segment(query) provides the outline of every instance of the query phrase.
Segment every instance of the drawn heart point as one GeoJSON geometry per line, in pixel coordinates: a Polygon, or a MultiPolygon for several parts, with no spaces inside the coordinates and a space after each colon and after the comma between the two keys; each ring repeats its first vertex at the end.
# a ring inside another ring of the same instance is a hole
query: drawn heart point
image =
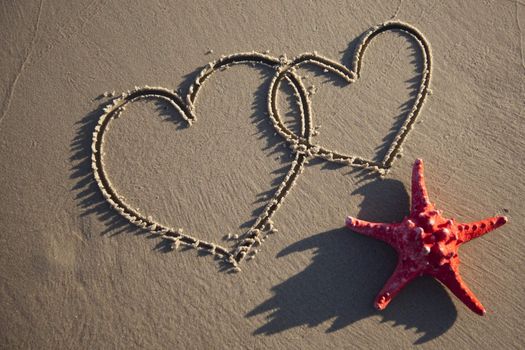
{"type": "Polygon", "coordinates": [[[431,70],[431,58],[430,47],[422,34],[416,29],[402,22],[387,22],[371,29],[363,35],[355,55],[351,69],[316,54],[303,54],[290,61],[254,52],[236,54],[223,57],[205,67],[191,86],[185,99],[174,91],[159,87],[148,87],[138,88],[124,93],[105,107],[93,133],[92,146],[92,167],[95,179],[105,199],[117,212],[133,224],[163,238],[175,248],[181,243],[201,249],[226,260],[233,266],[235,271],[239,271],[238,263],[246,257],[255,245],[260,245],[267,234],[275,232],[271,218],[293,186],[308,159],[319,157],[325,160],[373,170],[383,174],[391,167],[394,160],[421,110],[429,86],[431,70]],[[253,224],[239,239],[235,247],[230,250],[218,244],[200,239],[184,232],[161,224],[133,209],[115,189],[105,169],[104,158],[104,140],[110,123],[124,111],[125,106],[140,99],[153,98],[164,100],[176,108],[184,120],[191,126],[196,119],[194,111],[198,93],[203,84],[214,72],[234,65],[244,63],[263,65],[275,69],[275,74],[271,82],[268,95],[268,115],[275,129],[290,145],[295,152],[295,156],[284,179],[253,224]],[[412,36],[418,42],[423,58],[423,70],[417,96],[411,109],[382,161],[378,162],[371,161],[359,156],[336,152],[312,142],[312,116],[310,102],[307,92],[299,77],[295,73],[295,69],[305,64],[312,64],[336,74],[351,84],[359,78],[364,53],[371,40],[379,34],[390,30],[400,30],[412,36]],[[300,131],[296,134],[287,127],[280,116],[276,101],[279,87],[285,78],[294,88],[300,110],[300,131]]]}
{"type": "Polygon", "coordinates": [[[428,93],[428,88],[430,83],[432,59],[430,47],[424,36],[415,28],[402,22],[392,21],[372,28],[362,36],[354,57],[351,69],[314,53],[302,54],[290,61],[273,80],[269,90],[271,99],[276,100],[280,82],[285,78],[295,84],[302,84],[299,77],[293,73],[297,68],[307,64],[317,66],[325,70],[336,74],[348,83],[352,83],[359,79],[361,72],[362,62],[366,49],[370,43],[378,34],[392,30],[399,30],[413,37],[419,46],[423,61],[421,77],[416,96],[408,114],[391,143],[383,159],[379,161],[370,160],[360,156],[342,153],[311,142],[310,137],[312,118],[309,105],[310,101],[308,98],[301,99],[307,102],[301,106],[305,114],[304,119],[306,123],[306,134],[302,137],[289,130],[283,122],[276,105],[269,104],[269,115],[280,135],[284,137],[296,151],[304,152],[310,157],[319,157],[329,161],[353,166],[373,169],[383,174],[391,167],[422,108],[425,99],[428,93]]]}

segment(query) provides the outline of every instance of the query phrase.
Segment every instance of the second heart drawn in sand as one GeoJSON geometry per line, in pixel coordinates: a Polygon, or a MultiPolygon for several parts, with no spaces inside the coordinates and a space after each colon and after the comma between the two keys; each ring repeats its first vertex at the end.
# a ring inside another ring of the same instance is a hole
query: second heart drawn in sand
{"type": "Polygon", "coordinates": [[[360,43],[356,50],[351,69],[315,53],[301,55],[289,61],[284,57],[278,58],[256,52],[235,54],[223,57],[205,67],[190,87],[188,95],[184,98],[174,91],[158,87],[149,87],[137,88],[122,94],[105,107],[93,134],[92,145],[92,167],[95,179],[105,199],[116,211],[134,225],[147,230],[167,241],[174,249],[183,244],[204,250],[229,262],[235,271],[240,271],[238,265],[252,250],[254,246],[261,245],[269,233],[277,232],[271,219],[294,184],[307,161],[316,157],[350,166],[369,169],[384,175],[392,165],[422,108],[429,87],[431,72],[431,52],[427,40],[417,29],[403,22],[391,21],[372,28],[362,35],[360,43]],[[255,64],[270,67],[276,72],[271,82],[267,98],[268,114],[274,128],[290,146],[295,153],[295,157],[284,179],[253,224],[239,239],[235,247],[230,250],[218,244],[205,241],[177,229],[165,226],[143,215],[125,202],[124,197],[116,192],[104,168],[104,137],[111,121],[121,115],[127,104],[144,98],[156,98],[166,101],[175,107],[189,126],[196,120],[195,112],[195,104],[199,92],[204,82],[215,72],[233,65],[246,63],[255,64]],[[414,38],[419,47],[423,62],[417,95],[410,110],[381,161],[374,161],[358,156],[328,149],[312,142],[312,116],[309,96],[300,78],[295,72],[298,67],[308,64],[336,74],[349,83],[355,82],[360,75],[364,53],[373,38],[381,33],[394,30],[400,31],[414,38]],[[286,79],[293,87],[300,111],[300,131],[296,134],[286,126],[279,112],[276,101],[280,83],[286,79]]]}

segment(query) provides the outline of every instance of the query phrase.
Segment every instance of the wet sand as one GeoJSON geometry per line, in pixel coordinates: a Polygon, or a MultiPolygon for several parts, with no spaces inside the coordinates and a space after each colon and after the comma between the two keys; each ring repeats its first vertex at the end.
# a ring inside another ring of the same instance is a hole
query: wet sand
{"type": "Polygon", "coordinates": [[[324,348],[406,348],[416,344],[429,348],[468,348],[519,347],[523,342],[523,252],[521,235],[524,190],[523,59],[525,5],[509,1],[451,3],[421,2],[303,4],[299,2],[246,4],[195,2],[191,4],[154,1],[145,7],[107,1],[73,4],[63,1],[35,1],[5,5],[0,15],[5,49],[1,54],[0,129],[2,239],[0,262],[1,345],[6,348],[324,348]],[[462,277],[487,309],[487,316],[475,315],[435,280],[422,277],[403,290],[385,311],[377,312],[371,303],[395,267],[396,253],[383,243],[355,234],[343,227],[346,214],[373,221],[396,222],[408,214],[411,166],[415,158],[425,159],[427,184],[432,200],[449,216],[468,222],[496,215],[507,215],[509,223],[461,248],[462,277]],[[426,56],[420,41],[401,29],[381,33],[367,45],[358,77],[354,75],[364,33],[389,20],[405,22],[423,35],[433,54],[426,56]],[[313,55],[280,82],[273,101],[269,95],[280,71],[306,52],[313,55]],[[97,125],[116,103],[118,112],[97,147],[97,125]],[[255,52],[255,60],[225,67],[213,66],[234,54],[255,52]],[[150,92],[123,106],[118,104],[135,91],[150,92]],[[199,77],[211,67],[213,71],[202,84],[199,77]],[[429,60],[432,66],[428,85],[424,85],[429,60]],[[186,99],[198,87],[198,100],[186,99]],[[414,119],[410,112],[424,100],[414,119]],[[163,87],[154,91],[145,86],[163,87]]]}

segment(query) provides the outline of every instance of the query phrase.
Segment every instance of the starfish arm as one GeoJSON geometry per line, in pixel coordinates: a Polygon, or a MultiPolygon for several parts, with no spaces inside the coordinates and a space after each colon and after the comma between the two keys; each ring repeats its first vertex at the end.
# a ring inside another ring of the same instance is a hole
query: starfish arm
{"type": "Polygon", "coordinates": [[[393,227],[396,224],[375,223],[357,219],[350,216],[346,217],[346,226],[357,233],[377,239],[381,240],[387,243],[392,243],[392,239],[393,227]]]}
{"type": "Polygon", "coordinates": [[[382,289],[379,293],[375,300],[374,305],[378,310],[384,310],[395,296],[403,289],[403,287],[419,275],[420,271],[416,269],[412,269],[400,260],[395,270],[382,289]]]}
{"type": "Polygon", "coordinates": [[[431,206],[429,199],[428,194],[425,183],[424,176],[424,168],[422,159],[417,159],[414,164],[413,168],[412,177],[411,189],[412,193],[411,206],[411,212],[414,213],[422,212],[431,206]]]}
{"type": "Polygon", "coordinates": [[[475,222],[458,224],[457,226],[458,230],[458,237],[461,242],[467,242],[483,235],[503,225],[507,222],[507,218],[504,216],[497,216],[499,217],[494,217],[475,222]]]}
{"type": "Polygon", "coordinates": [[[449,270],[436,275],[435,277],[443,284],[457,297],[468,307],[473,311],[478,314],[483,316],[486,312],[485,308],[470,289],[466,285],[463,281],[456,267],[451,270],[449,270]]]}

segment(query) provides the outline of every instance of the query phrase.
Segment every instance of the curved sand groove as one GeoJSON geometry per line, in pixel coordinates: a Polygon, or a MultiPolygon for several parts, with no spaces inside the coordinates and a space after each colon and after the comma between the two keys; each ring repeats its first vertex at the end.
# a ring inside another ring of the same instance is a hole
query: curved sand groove
{"type": "MultiPolygon", "coordinates": [[[[381,33],[393,30],[400,30],[414,38],[418,44],[423,58],[423,66],[420,83],[414,103],[410,111],[395,137],[382,161],[377,162],[353,155],[349,155],[336,151],[329,150],[296,135],[283,125],[277,108],[272,103],[283,75],[277,75],[270,86],[269,107],[270,117],[279,134],[295,147],[293,149],[304,152],[310,157],[320,157],[326,160],[363,168],[370,168],[383,174],[389,169],[401,149],[401,145],[408,135],[422,108],[424,100],[427,95],[430,82],[432,57],[430,47],[424,36],[416,28],[401,22],[391,21],[372,28],[362,36],[361,41],[356,50],[351,69],[314,53],[300,55],[289,64],[287,70],[292,71],[303,64],[312,64],[336,74],[348,83],[354,82],[360,77],[363,57],[367,47],[374,38],[381,33]]],[[[311,102],[307,99],[307,103],[311,102]]]]}
{"type": "Polygon", "coordinates": [[[361,42],[357,48],[352,67],[348,68],[316,53],[302,54],[289,61],[284,57],[278,58],[256,52],[228,55],[208,64],[200,73],[189,89],[189,93],[183,98],[174,91],[160,87],[142,87],[123,93],[106,106],[93,133],[92,152],[92,167],[95,179],[104,197],[117,212],[133,224],[165,239],[175,248],[182,244],[204,250],[231,263],[235,271],[240,271],[238,265],[250,252],[255,253],[254,245],[260,245],[267,235],[278,231],[273,226],[271,218],[295,183],[305,164],[309,159],[317,157],[330,161],[373,170],[383,174],[389,169],[420,112],[429,87],[431,71],[431,50],[425,38],[416,28],[404,23],[391,21],[372,28],[362,36],[361,42]],[[120,116],[127,104],[143,98],[158,98],[166,101],[176,108],[189,127],[197,118],[194,111],[198,93],[206,80],[215,72],[235,65],[244,63],[264,65],[275,69],[275,74],[272,80],[267,98],[269,117],[275,129],[289,144],[296,155],[286,176],[253,225],[243,236],[235,248],[231,251],[219,245],[201,240],[178,229],[167,227],[136,211],[115,191],[104,169],[104,136],[112,120],[120,116]],[[418,42],[424,62],[420,86],[412,108],[395,137],[383,160],[377,163],[357,156],[329,150],[311,142],[312,124],[311,103],[306,90],[301,80],[295,73],[296,68],[306,64],[310,64],[338,75],[348,83],[356,81],[359,77],[362,65],[362,59],[367,47],[373,38],[379,34],[391,30],[400,30],[412,36],[418,42]],[[299,136],[287,128],[280,117],[276,102],[279,85],[285,78],[293,88],[299,105],[301,126],[299,136]]]}

